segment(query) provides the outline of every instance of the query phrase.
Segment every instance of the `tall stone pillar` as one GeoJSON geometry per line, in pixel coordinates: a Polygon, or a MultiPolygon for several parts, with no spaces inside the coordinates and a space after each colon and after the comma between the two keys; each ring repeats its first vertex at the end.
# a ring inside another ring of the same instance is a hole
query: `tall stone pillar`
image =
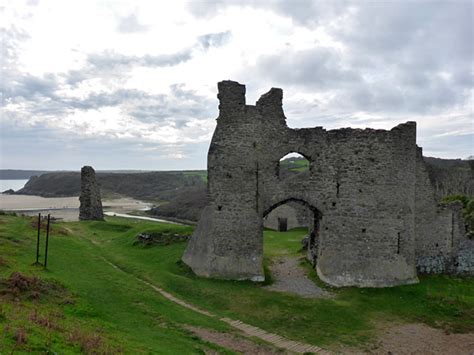
{"type": "Polygon", "coordinates": [[[81,185],[80,206],[79,220],[103,220],[104,218],[102,205],[101,200],[100,190],[96,180],[95,173],[94,169],[90,166],[84,166],[81,170],[81,185]]]}

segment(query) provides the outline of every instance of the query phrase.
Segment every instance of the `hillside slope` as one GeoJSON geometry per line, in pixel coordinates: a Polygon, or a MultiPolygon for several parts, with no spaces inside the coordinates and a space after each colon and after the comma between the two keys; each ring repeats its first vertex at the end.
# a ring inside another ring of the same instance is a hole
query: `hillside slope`
{"type": "MultiPolygon", "coordinates": [[[[204,188],[206,184],[200,172],[160,172],[138,173],[99,173],[97,175],[97,179],[103,195],[110,194],[117,194],[143,200],[156,201],[173,199],[178,192],[182,192],[189,189],[204,188]]],[[[38,177],[32,177],[22,190],[17,191],[17,194],[36,195],[44,197],[55,197],[78,196],[80,193],[80,173],[76,172],[63,172],[59,173],[50,173],[44,174],[38,177]]]]}

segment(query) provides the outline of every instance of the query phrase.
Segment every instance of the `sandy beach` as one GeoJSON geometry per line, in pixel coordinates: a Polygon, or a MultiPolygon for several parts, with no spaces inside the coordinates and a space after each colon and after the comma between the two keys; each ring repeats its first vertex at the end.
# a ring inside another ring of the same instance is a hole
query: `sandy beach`
{"type": "MultiPolygon", "coordinates": [[[[67,221],[77,221],[79,213],[79,196],[67,197],[45,198],[39,196],[21,195],[12,195],[0,194],[0,209],[6,211],[13,211],[20,214],[31,215],[37,215],[38,213],[49,214],[56,218],[61,218],[67,221]]],[[[108,200],[106,199],[102,201],[103,207],[105,212],[123,213],[124,214],[139,210],[145,210],[151,207],[151,204],[130,198],[120,198],[108,200]]]]}

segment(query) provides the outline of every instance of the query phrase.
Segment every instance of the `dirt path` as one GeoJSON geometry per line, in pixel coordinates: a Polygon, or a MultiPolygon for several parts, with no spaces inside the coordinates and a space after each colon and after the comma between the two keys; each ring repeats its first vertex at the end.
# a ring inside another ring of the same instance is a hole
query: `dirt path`
{"type": "Polygon", "coordinates": [[[132,276],[141,282],[147,285],[166,298],[171,301],[196,312],[210,317],[217,318],[222,321],[241,331],[248,337],[255,337],[265,341],[270,344],[278,348],[286,350],[295,353],[307,353],[330,354],[328,351],[316,346],[287,339],[277,334],[267,332],[260,328],[252,326],[241,321],[219,316],[190,304],[176,297],[159,287],[131,274],[104,258],[105,262],[114,268],[132,276]]]}
{"type": "Polygon", "coordinates": [[[185,327],[194,334],[204,340],[234,351],[238,353],[248,354],[271,355],[281,354],[282,352],[272,347],[257,344],[254,342],[239,336],[228,333],[219,332],[208,329],[190,326],[185,327]]]}
{"type": "Polygon", "coordinates": [[[371,353],[378,354],[394,354],[433,355],[437,354],[450,355],[474,355],[474,333],[460,334],[446,334],[443,330],[432,328],[423,324],[403,324],[387,328],[379,338],[379,346],[371,353]]]}
{"type": "Polygon", "coordinates": [[[274,283],[271,285],[264,288],[275,291],[295,294],[307,298],[326,298],[331,297],[330,293],[320,288],[312,281],[308,277],[305,270],[299,265],[299,258],[295,257],[283,256],[275,260],[270,267],[274,283]]]}

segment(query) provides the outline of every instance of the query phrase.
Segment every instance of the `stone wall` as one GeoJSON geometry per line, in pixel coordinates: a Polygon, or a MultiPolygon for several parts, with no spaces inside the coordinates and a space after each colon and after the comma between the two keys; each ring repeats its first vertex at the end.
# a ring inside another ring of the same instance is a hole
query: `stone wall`
{"type": "Polygon", "coordinates": [[[287,229],[289,230],[300,227],[308,227],[309,210],[300,204],[298,203],[292,203],[290,202],[279,206],[273,210],[264,217],[263,223],[265,228],[271,229],[277,231],[279,230],[279,219],[283,218],[287,220],[287,229]]]}
{"type": "Polygon", "coordinates": [[[416,265],[419,273],[474,273],[474,244],[466,236],[461,202],[454,202],[446,204],[438,204],[436,191],[430,180],[428,167],[422,156],[422,149],[418,147],[417,156],[417,170],[415,208],[416,240],[416,265]]]}
{"type": "Polygon", "coordinates": [[[282,106],[282,89],[272,89],[261,97],[255,105],[245,105],[245,87],[231,80],[218,83],[219,116],[208,154],[208,186],[210,202],[203,212],[200,222],[182,258],[198,275],[217,278],[263,280],[262,256],[263,252],[263,217],[275,208],[287,202],[295,201],[304,205],[313,213],[309,253],[321,280],[335,286],[387,286],[417,282],[416,257],[415,199],[418,167],[416,140],[416,123],[408,122],[397,126],[390,130],[350,129],[325,130],[321,127],[298,129],[288,128],[282,106]],[[309,174],[279,179],[279,160],[290,152],[297,152],[310,161],[309,174]]]}

